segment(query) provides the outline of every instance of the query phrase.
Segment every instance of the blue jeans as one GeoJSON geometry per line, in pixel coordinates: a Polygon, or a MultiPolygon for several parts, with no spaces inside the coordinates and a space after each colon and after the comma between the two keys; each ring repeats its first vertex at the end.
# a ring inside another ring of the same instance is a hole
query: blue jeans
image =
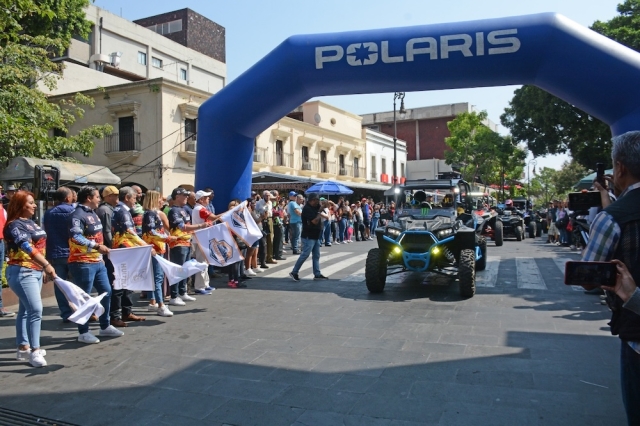
{"type": "Polygon", "coordinates": [[[311,253],[312,255],[312,265],[314,276],[320,276],[321,274],[319,262],[320,258],[320,248],[321,244],[319,239],[315,239],[302,238],[302,251],[292,271],[293,274],[298,274],[303,264],[311,253]]]}
{"type": "Polygon", "coordinates": [[[627,415],[628,425],[640,425],[640,355],[630,347],[626,341],[621,340],[621,357],[620,364],[622,396],[627,415]]]}
{"type": "Polygon", "coordinates": [[[324,223],[323,235],[322,242],[327,246],[331,245],[331,223],[328,219],[324,223]]]}
{"type": "MultiPolygon", "coordinates": [[[[2,271],[4,266],[5,256],[5,245],[4,240],[0,240],[0,274],[2,271]]],[[[4,308],[3,307],[2,296],[2,290],[0,287],[0,309],[4,308]]]]}
{"type": "Polygon", "coordinates": [[[347,220],[346,218],[342,218],[338,223],[338,236],[337,240],[340,242],[344,242],[346,238],[347,220]]]}
{"type": "Polygon", "coordinates": [[[374,217],[371,222],[370,228],[370,232],[371,236],[374,236],[375,230],[376,230],[378,225],[379,219],[378,217],[374,217]]]}
{"type": "MultiPolygon", "coordinates": [[[[75,284],[89,295],[93,286],[99,294],[108,293],[101,299],[101,304],[106,311],[99,317],[100,329],[106,329],[110,324],[110,313],[112,288],[108,276],[107,269],[104,262],[90,263],[73,262],[68,265],[75,284]]],[[[78,324],[78,330],[80,334],[88,333],[89,329],[89,322],[83,325],[78,324]]]]}
{"type": "Polygon", "coordinates": [[[290,240],[292,249],[295,253],[300,251],[300,243],[301,239],[300,238],[302,226],[302,222],[298,222],[294,223],[290,223],[290,240]]]}
{"type": "Polygon", "coordinates": [[[15,265],[9,265],[6,269],[6,275],[9,286],[19,298],[19,307],[16,322],[16,342],[17,346],[29,346],[33,348],[40,348],[40,338],[42,314],[43,307],[41,297],[42,282],[43,272],[15,265]]]}
{"type": "MultiPolygon", "coordinates": [[[[58,286],[54,285],[54,292],[57,303],[60,310],[60,315],[63,320],[67,320],[68,318],[73,312],[66,298],[63,293],[59,290],[58,286]]],[[[51,264],[55,271],[58,277],[63,280],[69,280],[68,258],[55,258],[53,259],[48,259],[49,263],[51,264]]]]}
{"type": "MultiPolygon", "coordinates": [[[[189,258],[190,252],[190,247],[182,246],[178,246],[170,249],[170,261],[174,263],[179,265],[183,265],[189,258]]],[[[187,290],[187,281],[186,279],[170,286],[170,290],[171,298],[174,299],[178,297],[178,295],[182,295],[186,294],[187,290]]]]}
{"type": "Polygon", "coordinates": [[[159,262],[154,258],[152,256],[152,263],[154,278],[155,285],[155,289],[152,295],[158,305],[163,304],[164,299],[163,294],[164,272],[160,266],[159,262]]]}

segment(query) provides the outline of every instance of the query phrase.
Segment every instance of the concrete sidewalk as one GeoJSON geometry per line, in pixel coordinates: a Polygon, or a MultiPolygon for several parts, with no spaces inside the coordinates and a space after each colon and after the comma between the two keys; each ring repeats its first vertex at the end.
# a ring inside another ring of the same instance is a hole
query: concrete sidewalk
{"type": "MultiPolygon", "coordinates": [[[[48,367],[37,369],[15,359],[15,332],[13,319],[0,319],[0,407],[83,425],[469,425],[620,425],[626,422],[619,389],[619,341],[607,332],[608,311],[595,297],[568,290],[555,278],[546,278],[547,292],[501,287],[483,289],[471,300],[459,300],[456,285],[421,286],[422,276],[391,287],[381,295],[370,295],[362,283],[332,281],[320,282],[262,278],[249,281],[249,289],[220,289],[183,307],[172,307],[176,316],[167,319],[150,314],[145,322],[130,325],[122,338],[106,339],[95,345],[78,344],[76,326],[60,322],[54,299],[46,299],[41,346],[47,350],[48,367]]],[[[501,279],[508,280],[515,272],[500,268],[501,279]]],[[[146,315],[144,301],[138,301],[136,313],[146,315]]]]}

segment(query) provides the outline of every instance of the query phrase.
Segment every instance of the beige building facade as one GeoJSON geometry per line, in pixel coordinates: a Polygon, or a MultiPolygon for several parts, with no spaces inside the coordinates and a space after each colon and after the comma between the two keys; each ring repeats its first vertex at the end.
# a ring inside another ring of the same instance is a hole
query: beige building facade
{"type": "Polygon", "coordinates": [[[268,128],[255,139],[253,172],[268,172],[296,176],[348,182],[366,182],[366,142],[361,123],[361,117],[319,101],[312,101],[306,103],[268,128]]]}
{"type": "MultiPolygon", "coordinates": [[[[73,152],[73,157],[84,163],[108,167],[121,178],[123,185],[137,184],[147,189],[155,189],[167,196],[177,185],[193,189],[197,140],[196,135],[196,123],[198,108],[211,95],[207,92],[161,78],[84,91],[82,93],[95,99],[95,108],[87,110],[83,119],[70,129],[70,134],[89,125],[110,123],[113,127],[113,133],[97,141],[89,158],[73,152]]],[[[65,96],[60,95],[50,98],[54,103],[65,96]]]]}

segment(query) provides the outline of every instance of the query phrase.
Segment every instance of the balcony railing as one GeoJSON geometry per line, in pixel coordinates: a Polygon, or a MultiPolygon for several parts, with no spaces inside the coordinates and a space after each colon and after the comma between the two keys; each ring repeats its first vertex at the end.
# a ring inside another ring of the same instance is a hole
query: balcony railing
{"type": "Polygon", "coordinates": [[[267,154],[268,148],[257,148],[254,152],[253,156],[253,160],[254,162],[263,163],[267,163],[268,161],[267,154]]]}
{"type": "Polygon", "coordinates": [[[122,132],[118,133],[113,133],[104,137],[105,153],[123,152],[130,151],[140,151],[141,147],[141,137],[140,132],[122,132]]]}
{"type": "Polygon", "coordinates": [[[319,171],[320,173],[331,174],[336,174],[336,162],[327,162],[329,161],[322,162],[322,160],[319,164],[320,168],[319,171]]]}
{"type": "Polygon", "coordinates": [[[301,170],[317,172],[319,171],[319,160],[317,159],[301,159],[301,170]]]}
{"type": "Polygon", "coordinates": [[[293,156],[292,154],[284,153],[274,153],[273,160],[273,165],[276,166],[280,167],[293,168],[293,156]]]}
{"type": "Polygon", "coordinates": [[[365,169],[361,167],[355,167],[355,166],[352,168],[353,172],[353,177],[356,178],[365,178],[366,174],[365,169]]]}

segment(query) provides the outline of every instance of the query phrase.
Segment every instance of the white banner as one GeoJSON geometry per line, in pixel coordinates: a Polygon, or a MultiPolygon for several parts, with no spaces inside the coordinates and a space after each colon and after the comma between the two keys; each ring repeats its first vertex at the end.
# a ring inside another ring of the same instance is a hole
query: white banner
{"type": "Polygon", "coordinates": [[[99,303],[108,293],[104,293],[96,297],[92,297],[81,289],[81,288],[71,282],[63,280],[59,278],[55,278],[54,283],[64,295],[69,303],[70,308],[75,311],[68,319],[78,324],[85,324],[90,319],[91,315],[101,316],[104,312],[104,307],[99,303]]]}
{"type": "Polygon", "coordinates": [[[250,247],[263,236],[262,232],[257,225],[246,205],[246,200],[233,209],[223,214],[220,218],[220,220],[228,225],[230,230],[246,243],[250,247]]]}
{"type": "Polygon", "coordinates": [[[194,259],[190,259],[182,265],[175,264],[164,258],[156,254],[155,258],[164,272],[167,279],[170,285],[176,284],[194,274],[205,271],[208,267],[207,263],[198,262],[194,259]]]}
{"type": "Polygon", "coordinates": [[[135,291],[153,291],[155,287],[151,261],[151,255],[152,245],[116,249],[110,249],[109,258],[114,266],[115,280],[113,285],[116,290],[123,289],[135,291]]]}
{"type": "Polygon", "coordinates": [[[244,259],[231,233],[227,224],[223,223],[194,232],[194,237],[196,238],[199,249],[204,253],[209,263],[215,266],[222,267],[235,263],[244,259]]]}

